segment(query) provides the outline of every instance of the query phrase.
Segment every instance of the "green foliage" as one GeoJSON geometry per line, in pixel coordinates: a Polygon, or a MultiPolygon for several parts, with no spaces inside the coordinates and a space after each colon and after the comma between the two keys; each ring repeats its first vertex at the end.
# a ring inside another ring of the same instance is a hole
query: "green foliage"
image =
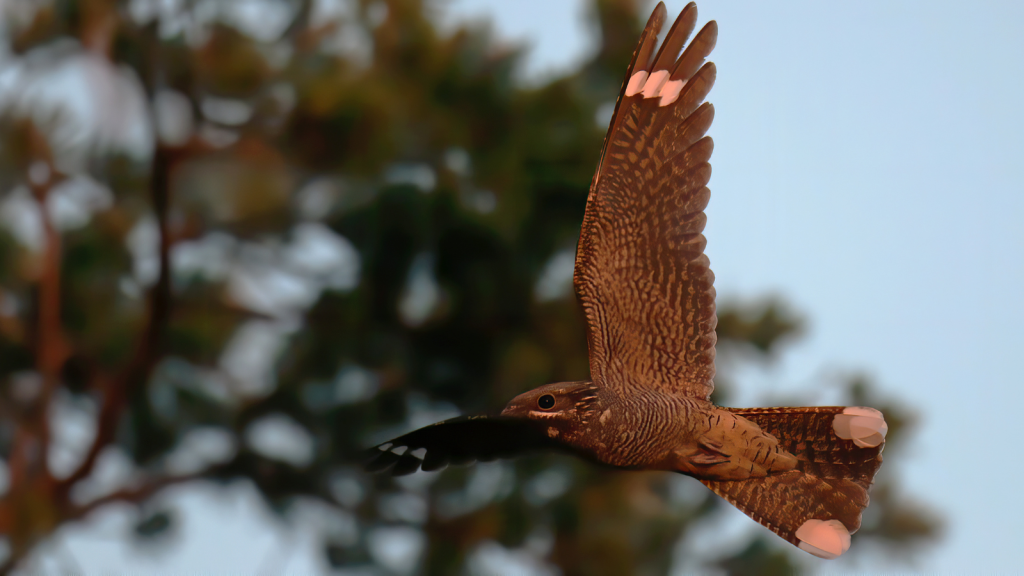
{"type": "MultiPolygon", "coordinates": [[[[141,378],[128,378],[125,406],[107,415],[116,431],[107,440],[127,452],[147,478],[168,479],[167,458],[199,427],[215,427],[232,438],[237,451],[198,475],[214,479],[249,478],[275,510],[285,512],[297,498],[313,498],[359,525],[358,538],[324,534],[325,559],[333,567],[356,567],[379,561],[366,548],[371,530],[409,525],[426,537],[422,574],[458,573],[489,540],[542,557],[569,574],[659,574],[671,567],[674,544],[722,508],[706,490],[699,499],[674,496],[674,486],[691,480],[663,474],[620,473],[549,455],[446,471],[403,482],[359,472],[359,451],[381,438],[453,412],[499,410],[512,395],[546,382],[588,378],[583,319],[567,284],[540,298],[537,285],[556,255],[574,249],[604,128],[594,121],[600,106],[613,102],[641,26],[636,3],[629,0],[599,0],[593,10],[604,41],[595,57],[576,72],[537,88],[522,88],[513,80],[520,53],[496,50],[487,30],[467,27],[442,37],[425,14],[435,7],[416,0],[391,0],[385,3],[360,2],[347,20],[311,24],[309,2],[294,3],[295,21],[279,40],[261,41],[221,21],[197,35],[134,23],[123,9],[116,11],[109,57],[134,69],[152,103],[161,91],[175,90],[204,129],[183,143],[163,143],[146,163],[102,151],[91,154],[90,167],[112,190],[116,201],[80,230],[63,234],[62,321],[71,349],[60,385],[103,406],[116,394],[107,382],[137,363],[148,329],[158,331],[153,361],[141,378]],[[222,234],[226,257],[189,268],[172,259],[171,312],[154,326],[154,289],[134,272],[131,233],[152,211],[162,185],[168,186],[167,241],[178,248],[222,234]],[[354,245],[360,261],[357,283],[326,281],[282,256],[313,222],[354,245]],[[222,361],[238,334],[253,326],[274,327],[280,346],[270,348],[270,386],[262,388],[234,380],[222,361]],[[257,306],[231,287],[238,265],[269,270],[316,285],[312,300],[288,306],[257,306]],[[267,455],[245,441],[249,426],[274,415],[288,417],[313,441],[310,459],[289,461],[267,455]],[[226,122],[210,114],[209,98],[225,99],[252,111],[242,122],[226,122]],[[370,59],[328,48],[359,33],[366,36],[370,59]],[[165,167],[152,181],[139,175],[165,167]]],[[[924,508],[902,504],[890,471],[860,535],[902,551],[935,537],[937,522],[924,508]]],[[[776,301],[751,309],[721,308],[719,338],[770,356],[803,324],[776,301]]],[[[69,33],[83,38],[109,3],[96,1],[44,10],[13,38],[20,53],[69,33]]],[[[757,536],[728,558],[700,558],[731,573],[787,574],[799,569],[798,553],[779,539],[757,536]]],[[[30,336],[34,309],[24,305],[16,316],[0,316],[0,367],[9,394],[13,375],[38,359],[30,336]]],[[[31,253],[0,234],[0,274],[4,291],[29,302],[28,287],[38,282],[31,253]]],[[[0,181],[6,187],[25,181],[30,155],[22,132],[10,126],[4,130],[4,156],[0,181]]],[[[907,412],[877,403],[869,386],[857,382],[848,394],[852,403],[882,406],[890,423],[890,444],[899,447],[907,412]]],[[[175,513],[161,510],[138,523],[139,536],[154,536],[172,527],[175,513]]],[[[5,458],[13,451],[11,434],[0,435],[5,458]]],[[[147,492],[127,494],[126,499],[145,500],[147,492]]]]}

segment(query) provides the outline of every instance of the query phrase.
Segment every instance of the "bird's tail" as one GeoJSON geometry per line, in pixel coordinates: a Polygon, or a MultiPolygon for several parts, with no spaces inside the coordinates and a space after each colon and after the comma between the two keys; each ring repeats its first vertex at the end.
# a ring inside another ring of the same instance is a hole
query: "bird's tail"
{"type": "Polygon", "coordinates": [[[870,408],[812,407],[808,408],[758,408],[729,410],[757,424],[765,432],[775,436],[783,448],[800,460],[796,469],[760,478],[732,481],[701,480],[709,488],[758,522],[793,544],[819,557],[834,558],[849,549],[850,535],[859,529],[863,510],[869,503],[868,490],[881,463],[886,427],[882,413],[870,408]]]}

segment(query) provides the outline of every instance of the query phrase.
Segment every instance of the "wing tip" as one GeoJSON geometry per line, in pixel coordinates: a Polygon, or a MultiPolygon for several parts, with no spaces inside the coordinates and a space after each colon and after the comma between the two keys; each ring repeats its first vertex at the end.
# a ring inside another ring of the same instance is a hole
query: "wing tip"
{"type": "Polygon", "coordinates": [[[392,476],[402,476],[414,473],[420,469],[423,464],[425,455],[427,452],[425,448],[410,449],[407,445],[394,443],[394,441],[390,441],[378,445],[365,451],[364,455],[363,468],[367,473],[377,473],[384,472],[390,469],[392,476]]]}
{"type": "Polygon", "coordinates": [[[648,21],[648,26],[655,22],[658,25],[663,24],[667,17],[667,9],[663,0],[658,2],[658,3],[652,11],[652,13],[648,21]]]}
{"type": "Polygon", "coordinates": [[[716,20],[709,20],[697,35],[703,34],[706,36],[705,40],[708,44],[707,51],[709,54],[717,44],[719,28],[716,20]]]}

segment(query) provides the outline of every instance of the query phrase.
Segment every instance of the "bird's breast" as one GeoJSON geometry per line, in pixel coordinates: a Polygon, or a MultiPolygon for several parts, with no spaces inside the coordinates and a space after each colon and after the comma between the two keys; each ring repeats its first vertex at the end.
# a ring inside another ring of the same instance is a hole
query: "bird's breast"
{"type": "Polygon", "coordinates": [[[593,453],[598,460],[609,465],[632,468],[663,469],[673,452],[681,443],[692,442],[698,430],[700,407],[697,400],[653,394],[638,394],[630,398],[607,403],[598,410],[588,423],[591,430],[587,436],[593,438],[593,453]]]}

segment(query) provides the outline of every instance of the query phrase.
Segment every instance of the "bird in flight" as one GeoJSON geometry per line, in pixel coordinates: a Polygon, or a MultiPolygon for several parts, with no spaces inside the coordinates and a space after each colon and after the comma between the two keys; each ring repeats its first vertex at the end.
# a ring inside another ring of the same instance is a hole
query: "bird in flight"
{"type": "Polygon", "coordinates": [[[686,5],[658,48],[656,38],[666,19],[666,9],[660,2],[646,24],[624,80],[589,193],[576,256],[573,284],[586,318],[591,380],[547,384],[513,398],[499,416],[458,417],[421,428],[372,448],[366,468],[372,472],[390,469],[396,475],[547,450],[563,451],[621,469],[670,471],[692,476],[755,520],[799,548],[822,558],[835,558],[847,551],[869,501],[868,490],[881,463],[887,425],[880,411],[864,407],[725,408],[712,404],[716,332],[715,291],[703,234],[710,176],[712,105],[704,101],[716,78],[715,64],[706,61],[717,40],[717,24],[710,20],[683,49],[696,24],[696,5],[686,5]]]}

